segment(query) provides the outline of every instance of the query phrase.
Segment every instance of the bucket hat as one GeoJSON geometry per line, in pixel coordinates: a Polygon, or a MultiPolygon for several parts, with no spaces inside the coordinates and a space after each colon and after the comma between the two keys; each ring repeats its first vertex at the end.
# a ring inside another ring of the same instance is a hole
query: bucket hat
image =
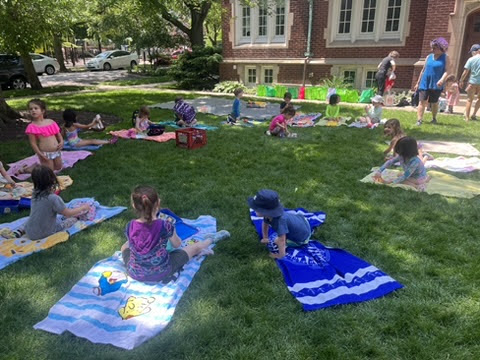
{"type": "Polygon", "coordinates": [[[371,102],[381,103],[384,104],[384,100],[382,96],[380,95],[375,95],[375,96],[371,98],[371,102]]]}
{"type": "Polygon", "coordinates": [[[475,44],[471,46],[469,53],[470,55],[473,52],[479,51],[480,50],[480,46],[479,44],[475,44]]]}
{"type": "Polygon", "coordinates": [[[253,197],[248,198],[247,202],[252,209],[264,215],[272,217],[278,217],[282,215],[284,211],[283,205],[280,202],[279,198],[278,193],[272,190],[266,189],[262,189],[253,197]]]}

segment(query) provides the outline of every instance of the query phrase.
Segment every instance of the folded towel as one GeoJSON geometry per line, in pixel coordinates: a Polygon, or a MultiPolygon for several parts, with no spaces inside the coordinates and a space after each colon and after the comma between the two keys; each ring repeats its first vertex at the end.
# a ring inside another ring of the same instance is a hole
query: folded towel
{"type": "MultiPolygon", "coordinates": [[[[311,241],[300,247],[287,247],[287,252],[285,257],[276,261],[282,273],[288,289],[291,293],[301,304],[305,311],[311,311],[332,306],[366,301],[381,297],[403,286],[374,266],[341,249],[329,248],[316,241],[311,241]]],[[[312,229],[323,224],[327,215],[322,212],[309,212],[301,208],[287,211],[303,214],[309,222],[312,229]]],[[[257,216],[254,210],[250,209],[250,216],[258,235],[262,239],[262,223],[263,219],[257,216]]],[[[269,234],[270,239],[276,238],[276,234],[270,227],[269,234]]]]}
{"type": "MultiPolygon", "coordinates": [[[[25,236],[18,238],[12,237],[12,232],[24,227],[28,217],[21,218],[11,223],[0,224],[0,270],[12,263],[17,261],[22,258],[31,254],[51,247],[60,242],[68,240],[69,236],[73,235],[87,228],[119,214],[127,208],[125,207],[107,207],[95,202],[96,208],[95,218],[91,221],[79,221],[64,231],[54,234],[43,239],[35,240],[31,240],[25,236]]],[[[85,202],[91,200],[95,200],[92,198],[82,198],[72,200],[72,202],[77,201],[81,201],[85,202]]]]}
{"type": "MultiPolygon", "coordinates": [[[[198,256],[192,259],[185,265],[178,278],[165,285],[161,283],[144,283],[134,280],[127,276],[120,252],[116,252],[112,257],[100,261],[92,267],[86,275],[56,304],[51,308],[47,317],[33,327],[57,334],[68,331],[77,336],[85,338],[94,343],[110,344],[125,349],[133,349],[162,331],[172,319],[176,306],[203,262],[205,256],[198,256]]],[[[201,216],[196,220],[190,220],[184,219],[184,222],[199,229],[199,233],[195,234],[195,239],[203,240],[205,235],[216,231],[216,219],[209,216],[201,216]]],[[[188,238],[182,241],[183,246],[190,240],[188,238]]]]}
{"type": "Polygon", "coordinates": [[[62,150],[67,151],[77,151],[82,150],[91,151],[95,151],[101,148],[103,146],[101,145],[90,145],[79,147],[69,145],[71,144],[65,143],[62,150]]]}

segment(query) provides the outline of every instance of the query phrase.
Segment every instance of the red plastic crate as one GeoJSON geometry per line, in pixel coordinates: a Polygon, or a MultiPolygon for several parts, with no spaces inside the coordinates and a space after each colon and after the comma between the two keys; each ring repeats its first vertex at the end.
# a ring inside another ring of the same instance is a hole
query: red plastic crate
{"type": "Polygon", "coordinates": [[[190,149],[194,149],[199,148],[207,144],[207,134],[206,130],[193,128],[188,128],[184,129],[180,129],[176,130],[176,146],[190,149]]]}

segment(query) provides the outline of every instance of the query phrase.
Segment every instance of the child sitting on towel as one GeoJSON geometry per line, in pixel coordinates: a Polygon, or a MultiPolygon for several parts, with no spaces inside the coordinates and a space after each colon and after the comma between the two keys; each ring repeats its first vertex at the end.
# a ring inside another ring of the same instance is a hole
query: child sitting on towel
{"type": "Polygon", "coordinates": [[[336,121],[338,122],[340,119],[339,112],[340,114],[340,106],[338,105],[340,101],[340,96],[336,94],[332,94],[329,99],[329,103],[326,108],[326,115],[325,117],[327,120],[336,121]]]}
{"type": "Polygon", "coordinates": [[[141,106],[139,110],[137,117],[135,119],[135,130],[137,134],[141,134],[146,135],[149,128],[152,123],[150,120],[150,111],[148,107],[149,106],[141,106]]]}
{"type": "Polygon", "coordinates": [[[25,225],[25,231],[27,236],[32,240],[42,239],[55,233],[66,229],[72,226],[78,220],[76,217],[88,212],[90,208],[89,204],[82,205],[76,208],[72,209],[67,208],[62,198],[54,193],[59,187],[58,181],[53,171],[49,167],[42,165],[36,165],[32,171],[32,178],[34,189],[32,197],[30,215],[25,225]],[[62,214],[66,219],[62,221],[57,219],[57,214],[62,214]]]}
{"type": "Polygon", "coordinates": [[[278,248],[278,253],[271,253],[270,256],[276,259],[282,259],[286,254],[286,247],[298,247],[308,243],[312,232],[309,224],[306,218],[300,214],[294,214],[285,212],[283,207],[279,199],[277,192],[268,189],[264,189],[257,192],[256,196],[248,198],[248,204],[256,213],[258,217],[263,217],[262,230],[262,238],[261,243],[269,244],[269,228],[271,227],[278,235],[274,242],[278,248]]]}
{"type": "Polygon", "coordinates": [[[283,113],[283,111],[287,106],[291,106],[292,94],[289,92],[285,92],[284,96],[284,100],[280,105],[280,112],[283,113]]]}
{"type": "Polygon", "coordinates": [[[70,109],[66,109],[62,115],[65,123],[63,129],[63,133],[66,138],[65,144],[66,143],[73,147],[81,147],[85,146],[94,145],[115,144],[119,137],[112,137],[111,141],[95,139],[90,139],[84,140],[78,137],[78,133],[79,129],[90,129],[100,124],[100,129],[103,125],[99,117],[97,117],[90,123],[86,125],[76,122],[76,114],[74,110],[70,109]]]}
{"type": "Polygon", "coordinates": [[[266,135],[277,136],[281,138],[288,137],[296,137],[296,133],[290,133],[288,130],[287,122],[295,116],[296,112],[294,108],[290,104],[283,110],[282,114],[276,116],[271,122],[269,128],[265,133],[266,135]]]}
{"type": "Polygon", "coordinates": [[[241,110],[241,102],[240,100],[243,96],[244,91],[240,88],[236,88],[234,91],[235,99],[233,103],[232,110],[231,114],[227,117],[227,123],[231,124],[235,124],[240,118],[241,110]]]}
{"type": "Polygon", "coordinates": [[[418,146],[416,140],[410,137],[403,137],[397,141],[393,151],[398,155],[383,164],[376,172],[373,180],[384,183],[403,184],[412,186],[424,192],[427,183],[430,179],[427,173],[423,162],[418,155],[418,146]],[[382,172],[387,168],[392,166],[399,161],[404,171],[402,175],[392,181],[387,181],[382,178],[382,172]]]}
{"type": "Polygon", "coordinates": [[[155,189],[149,186],[137,186],[131,194],[131,204],[139,217],[127,224],[125,232],[128,240],[122,247],[122,255],[129,276],[139,281],[148,282],[169,282],[176,272],[180,271],[191,258],[199,254],[210,245],[231,236],[226,230],[206,235],[206,239],[181,248],[181,239],[177,236],[174,224],[168,221],[156,218],[160,207],[160,200],[155,189]],[[167,251],[167,245],[169,241],[175,249],[171,252],[167,251]]]}
{"type": "Polygon", "coordinates": [[[377,95],[371,98],[371,104],[365,107],[366,116],[358,118],[361,123],[367,123],[367,127],[371,127],[375,124],[377,124],[381,122],[384,102],[383,97],[379,95],[377,95]]]}
{"type": "Polygon", "coordinates": [[[191,127],[195,126],[197,122],[196,117],[196,112],[193,106],[185,102],[182,97],[177,97],[175,100],[175,104],[173,108],[175,115],[175,121],[177,126],[184,127],[191,127]]]}

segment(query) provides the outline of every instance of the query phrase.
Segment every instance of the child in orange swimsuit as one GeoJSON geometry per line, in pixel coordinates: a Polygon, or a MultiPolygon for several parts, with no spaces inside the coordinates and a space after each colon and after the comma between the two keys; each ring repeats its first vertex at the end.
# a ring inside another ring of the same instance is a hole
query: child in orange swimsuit
{"type": "Polygon", "coordinates": [[[62,166],[61,150],[63,147],[63,140],[60,129],[56,122],[50,119],[45,119],[46,109],[45,103],[39,99],[34,99],[28,102],[29,113],[33,120],[27,127],[25,132],[28,136],[29,141],[32,148],[39,158],[40,164],[48,167],[53,170],[60,170],[62,166]]]}

